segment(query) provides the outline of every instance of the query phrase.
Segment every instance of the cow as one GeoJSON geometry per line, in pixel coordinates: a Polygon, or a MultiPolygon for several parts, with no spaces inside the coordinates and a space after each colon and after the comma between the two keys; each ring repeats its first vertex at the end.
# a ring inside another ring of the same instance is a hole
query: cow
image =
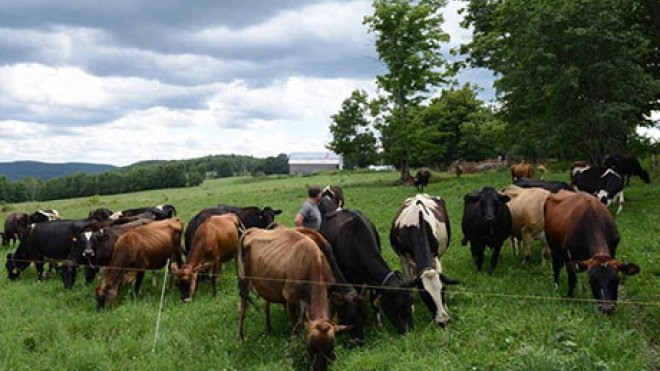
{"type": "Polygon", "coordinates": [[[197,284],[197,277],[200,272],[210,272],[211,282],[213,290],[213,297],[217,296],[217,289],[216,285],[217,277],[222,267],[222,263],[229,261],[235,257],[238,249],[240,219],[234,214],[212,215],[204,221],[196,231],[186,263],[182,267],[174,272],[176,284],[180,291],[182,302],[190,302],[195,293],[197,284]]]}
{"type": "Polygon", "coordinates": [[[541,188],[549,191],[553,193],[556,193],[561,190],[566,190],[571,191],[573,190],[569,184],[565,182],[560,181],[548,180],[539,180],[531,179],[525,177],[517,179],[514,183],[514,185],[524,188],[541,188]]]}
{"type": "Polygon", "coordinates": [[[563,191],[549,196],[545,206],[545,231],[547,240],[551,250],[555,288],[558,288],[560,270],[564,265],[568,276],[568,296],[573,297],[577,278],[576,273],[587,271],[593,295],[598,302],[599,309],[605,314],[612,314],[616,309],[616,302],[618,297],[619,273],[631,276],[640,272],[640,267],[633,263],[626,263],[616,259],[616,251],[620,238],[617,228],[612,216],[604,205],[594,198],[584,193],[573,193],[563,191]]]}
{"type": "Polygon", "coordinates": [[[39,223],[49,221],[58,220],[62,219],[60,214],[57,210],[51,209],[46,210],[38,210],[34,212],[28,216],[28,220],[29,224],[39,223]]]}
{"type": "Polygon", "coordinates": [[[512,243],[517,256],[517,242],[522,240],[525,252],[523,264],[527,264],[531,256],[531,246],[533,238],[543,243],[543,265],[550,256],[544,232],[544,206],[550,192],[540,188],[523,188],[513,185],[504,188],[503,193],[510,197],[510,201],[507,203],[511,216],[511,225],[512,243]]]}
{"type": "Polygon", "coordinates": [[[419,192],[423,192],[426,187],[428,186],[429,180],[431,175],[429,170],[423,169],[417,171],[415,176],[414,179],[414,184],[418,191],[419,192]]]}
{"type": "Polygon", "coordinates": [[[98,208],[94,210],[91,210],[88,214],[88,218],[91,219],[95,219],[101,221],[109,219],[113,212],[112,210],[105,208],[98,208]]]}
{"type": "Polygon", "coordinates": [[[339,208],[343,208],[345,203],[344,200],[343,192],[342,188],[338,186],[328,185],[322,190],[321,197],[327,196],[331,198],[337,204],[339,208]]]}
{"type": "Polygon", "coordinates": [[[122,217],[127,217],[138,216],[142,218],[148,217],[149,213],[153,214],[152,219],[161,220],[174,217],[177,215],[176,208],[172,205],[168,204],[164,204],[151,207],[143,207],[124,210],[116,212],[109,217],[111,219],[118,219],[122,217]]]}
{"type": "Polygon", "coordinates": [[[7,259],[6,266],[8,273],[8,279],[13,280],[18,278],[21,272],[27,268],[33,261],[37,270],[37,278],[41,281],[44,277],[43,267],[46,260],[63,260],[67,258],[72,248],[78,234],[85,228],[95,222],[94,220],[86,219],[84,220],[57,220],[38,223],[31,225],[20,242],[18,249],[12,254],[7,254],[7,259]]]}
{"type": "Polygon", "coordinates": [[[485,187],[480,190],[472,192],[464,196],[464,210],[462,220],[463,239],[460,243],[464,246],[470,241],[471,254],[477,270],[481,271],[484,258],[484,250],[486,246],[492,247],[491,266],[489,271],[492,275],[497,264],[502,245],[511,233],[511,214],[506,204],[510,199],[507,195],[501,194],[491,187],[485,187]]]}
{"type": "Polygon", "coordinates": [[[6,217],[4,224],[4,232],[2,235],[2,246],[9,246],[10,240],[14,246],[17,241],[21,239],[23,234],[28,228],[28,215],[25,213],[11,213],[6,217]]]}
{"type": "Polygon", "coordinates": [[[412,301],[410,291],[401,289],[415,286],[417,282],[405,281],[400,272],[391,270],[381,255],[381,247],[378,233],[373,223],[357,210],[339,210],[333,200],[324,196],[319,204],[319,208],[322,214],[322,222],[320,232],[331,245],[336,260],[347,281],[358,288],[363,285],[379,287],[371,290],[371,304],[376,313],[376,320],[381,323],[381,310],[392,323],[400,335],[412,328],[412,301]]]}
{"type": "Polygon", "coordinates": [[[265,228],[274,222],[275,217],[281,213],[279,209],[275,210],[268,206],[263,209],[254,206],[248,207],[242,207],[220,204],[220,205],[202,210],[192,217],[189,222],[184,233],[185,255],[187,256],[190,250],[193,237],[200,224],[208,217],[214,215],[220,215],[232,212],[238,216],[243,228],[250,228],[254,227],[261,228],[265,228]]]}
{"type": "Polygon", "coordinates": [[[532,179],[536,179],[534,168],[532,164],[523,162],[524,163],[515,164],[511,166],[511,170],[512,182],[514,182],[519,178],[525,177],[532,179]]]}
{"type": "Polygon", "coordinates": [[[146,270],[162,269],[170,260],[170,270],[176,269],[181,266],[181,238],[183,226],[179,218],[168,218],[134,228],[119,236],[115,244],[109,266],[104,269],[102,282],[95,290],[97,306],[97,311],[113,306],[118,292],[123,284],[129,282],[134,277],[134,295],[137,296],[146,270]]]}
{"type": "Polygon", "coordinates": [[[570,184],[573,188],[574,184],[574,176],[579,172],[586,170],[591,167],[590,163],[588,161],[584,160],[575,160],[571,165],[569,174],[570,180],[570,184]]]}
{"type": "Polygon", "coordinates": [[[617,215],[621,212],[625,201],[623,192],[624,184],[622,177],[612,169],[608,169],[600,167],[591,167],[575,173],[573,180],[575,189],[592,194],[608,207],[616,199],[618,203],[617,215]]]}
{"type": "Polygon", "coordinates": [[[329,292],[331,300],[331,308],[333,313],[337,313],[340,323],[348,325],[351,342],[360,345],[364,345],[364,327],[366,314],[364,309],[365,303],[364,296],[366,288],[363,286],[359,294],[346,279],[337,262],[332,251],[332,247],[320,233],[313,229],[298,226],[297,231],[306,235],[316,242],[317,246],[321,249],[332,271],[335,283],[329,287],[329,292]]]}
{"type": "Polygon", "coordinates": [[[614,171],[623,176],[626,186],[628,186],[630,182],[630,178],[634,175],[638,176],[646,183],[650,183],[649,173],[641,167],[642,166],[634,154],[624,154],[618,153],[607,156],[604,162],[605,167],[613,169],[614,171]]]}
{"type": "Polygon", "coordinates": [[[444,201],[438,197],[432,197],[426,194],[418,194],[414,197],[407,198],[395,216],[390,229],[390,244],[400,259],[406,281],[414,278],[418,283],[421,297],[434,315],[436,323],[442,327],[446,326],[449,320],[446,303],[443,298],[444,292],[443,283],[458,283],[445,277],[442,273],[442,268],[440,260],[448,248],[450,239],[450,224],[444,201]]]}
{"type": "Polygon", "coordinates": [[[251,289],[259,296],[265,300],[265,317],[266,333],[271,333],[270,312],[270,303],[281,303],[286,305],[289,319],[292,323],[301,313],[306,327],[305,342],[312,370],[326,370],[328,366],[335,358],[334,348],[335,334],[346,330],[346,326],[333,324],[329,318],[328,286],[333,283],[333,276],[325,257],[314,241],[304,234],[292,229],[263,230],[256,228],[250,228],[242,235],[239,246],[238,261],[239,292],[240,296],[239,308],[238,339],[244,339],[243,326],[249,293],[251,289]]]}
{"type": "MultiPolygon", "coordinates": [[[[120,235],[135,227],[151,223],[154,219],[141,219],[121,224],[111,224],[112,220],[107,219],[101,222],[97,222],[88,226],[80,232],[75,241],[74,245],[69,254],[60,271],[64,284],[66,289],[72,288],[75,282],[78,265],[85,265],[85,269],[86,273],[85,277],[86,283],[91,283],[97,274],[100,267],[109,266],[113,248],[116,241],[120,235]]],[[[125,221],[121,217],[117,222],[125,221]]]]}

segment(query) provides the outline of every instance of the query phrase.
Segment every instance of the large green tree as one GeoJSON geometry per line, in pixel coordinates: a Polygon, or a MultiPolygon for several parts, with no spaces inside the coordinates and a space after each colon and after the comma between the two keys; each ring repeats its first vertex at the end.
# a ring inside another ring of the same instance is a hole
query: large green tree
{"type": "Polygon", "coordinates": [[[370,110],[366,91],[358,90],[354,90],[350,97],[344,100],[340,111],[330,117],[333,122],[330,126],[330,131],[333,137],[332,141],[327,146],[327,148],[343,156],[346,168],[360,167],[364,167],[375,162],[377,155],[376,148],[377,140],[371,128],[370,121],[368,117],[370,110]]]}
{"type": "MultiPolygon", "coordinates": [[[[543,141],[544,155],[574,158],[585,156],[594,163],[602,162],[604,155],[623,146],[638,125],[649,125],[649,112],[659,107],[660,87],[658,76],[658,50],[654,42],[656,33],[647,9],[640,2],[629,0],[468,0],[463,26],[473,28],[473,40],[461,48],[462,53],[469,54],[467,62],[473,66],[489,68],[496,73],[497,79],[495,83],[504,116],[511,126],[511,132],[522,142],[528,139],[543,141]]],[[[531,152],[530,146],[520,151],[531,152]]]]}
{"type": "Polygon", "coordinates": [[[446,61],[440,53],[441,43],[449,41],[449,37],[442,29],[443,18],[440,11],[447,1],[441,0],[421,0],[413,2],[406,0],[374,0],[373,5],[374,13],[364,18],[364,23],[368,26],[369,32],[376,35],[376,49],[380,59],[387,66],[387,71],[377,77],[377,83],[384,94],[384,100],[381,124],[379,128],[385,159],[398,165],[401,172],[401,181],[410,181],[409,162],[413,150],[420,140],[424,142],[426,137],[413,128],[411,111],[426,99],[429,90],[445,82],[449,74],[446,61]]]}

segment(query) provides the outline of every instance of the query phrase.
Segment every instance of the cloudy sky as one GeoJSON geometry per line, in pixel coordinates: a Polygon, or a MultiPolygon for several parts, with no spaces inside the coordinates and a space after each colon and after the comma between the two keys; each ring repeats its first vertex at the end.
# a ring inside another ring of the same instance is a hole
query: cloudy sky
{"type": "MultiPolygon", "coordinates": [[[[357,88],[374,91],[374,77],[384,70],[374,50],[373,38],[362,24],[362,17],[371,12],[371,1],[225,0],[197,0],[193,2],[168,0],[112,1],[82,0],[2,0],[0,11],[0,161],[35,160],[50,162],[78,161],[124,165],[147,159],[177,159],[231,153],[266,156],[295,151],[322,150],[329,139],[330,115],[338,111],[342,100],[357,88]]],[[[445,51],[469,39],[469,33],[459,27],[461,2],[451,1],[445,12],[445,29],[452,37],[445,51]]],[[[474,82],[485,88],[480,94],[486,101],[493,97],[489,71],[472,70],[461,74],[460,80],[474,82]]]]}

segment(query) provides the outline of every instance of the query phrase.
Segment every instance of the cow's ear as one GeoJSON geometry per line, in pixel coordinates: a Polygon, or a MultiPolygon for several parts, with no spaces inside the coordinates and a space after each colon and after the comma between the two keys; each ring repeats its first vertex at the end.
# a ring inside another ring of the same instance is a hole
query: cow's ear
{"type": "Polygon", "coordinates": [[[348,330],[352,328],[352,325],[333,325],[335,333],[340,333],[344,331],[348,330]]]}
{"type": "Polygon", "coordinates": [[[278,215],[282,213],[282,210],[280,209],[276,209],[278,210],[273,210],[273,213],[276,215],[278,215]]]}
{"type": "Polygon", "coordinates": [[[618,271],[628,276],[632,276],[638,274],[641,270],[639,266],[633,263],[620,263],[618,266],[618,271]]]}
{"type": "Polygon", "coordinates": [[[471,193],[470,193],[464,196],[464,200],[470,202],[477,202],[479,199],[479,193],[473,193],[475,192],[471,193]]]}
{"type": "Polygon", "coordinates": [[[501,202],[506,203],[508,203],[511,199],[508,195],[504,194],[498,194],[498,198],[501,202]]]}
{"type": "Polygon", "coordinates": [[[587,260],[583,260],[581,261],[572,261],[568,263],[568,267],[572,270],[577,273],[579,273],[583,272],[587,270],[589,266],[587,260]]]}

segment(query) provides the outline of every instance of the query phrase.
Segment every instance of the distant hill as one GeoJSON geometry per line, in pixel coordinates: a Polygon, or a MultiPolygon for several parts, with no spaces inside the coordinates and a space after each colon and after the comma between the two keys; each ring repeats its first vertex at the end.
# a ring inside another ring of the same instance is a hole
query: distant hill
{"type": "Polygon", "coordinates": [[[13,162],[0,162],[0,174],[10,180],[19,180],[31,176],[39,179],[46,180],[53,178],[69,176],[79,172],[89,174],[99,173],[118,168],[112,165],[84,163],[46,163],[34,161],[17,161],[13,162]]]}

